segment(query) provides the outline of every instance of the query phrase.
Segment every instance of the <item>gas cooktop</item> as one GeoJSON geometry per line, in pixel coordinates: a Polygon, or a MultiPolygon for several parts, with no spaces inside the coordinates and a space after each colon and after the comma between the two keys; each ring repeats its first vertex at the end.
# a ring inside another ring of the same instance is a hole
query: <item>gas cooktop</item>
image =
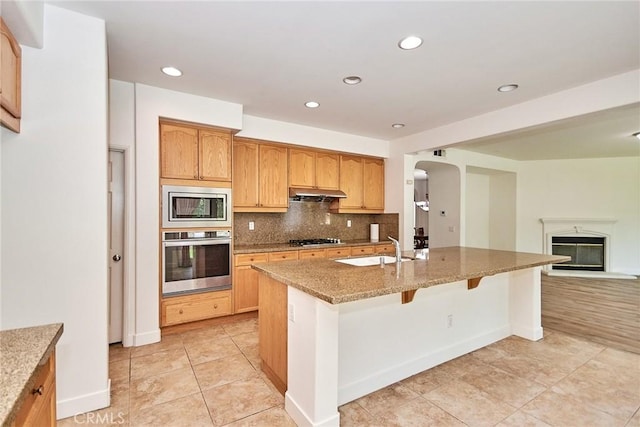
{"type": "Polygon", "coordinates": [[[318,238],[314,239],[289,240],[290,246],[318,246],[328,244],[342,244],[341,239],[325,238],[318,238]]]}

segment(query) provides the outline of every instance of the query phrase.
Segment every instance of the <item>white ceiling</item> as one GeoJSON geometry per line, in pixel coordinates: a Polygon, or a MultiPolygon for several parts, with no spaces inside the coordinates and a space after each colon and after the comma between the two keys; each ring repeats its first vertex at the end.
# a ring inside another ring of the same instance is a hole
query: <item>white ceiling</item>
{"type": "MultiPolygon", "coordinates": [[[[444,2],[351,1],[285,2],[257,1],[46,1],[53,4],[106,20],[110,77],[243,104],[245,114],[296,123],[387,140],[391,140],[594,81],[640,68],[640,3],[636,1],[444,2]],[[410,33],[424,37],[424,44],[414,51],[403,51],[396,46],[399,40],[410,33]],[[174,65],[185,73],[180,79],[161,75],[161,66],[174,65]],[[521,88],[511,93],[498,93],[497,86],[516,82],[521,88]],[[354,87],[343,84],[343,76],[358,75],[364,80],[354,87]],[[307,100],[317,100],[322,106],[314,110],[303,107],[307,100]],[[407,124],[403,129],[390,128],[396,122],[407,124]]],[[[517,150],[501,148],[499,143],[512,137],[481,142],[472,149],[515,158],[530,158],[532,141],[538,141],[538,152],[545,151],[537,138],[528,132],[517,136],[517,150]]],[[[626,132],[635,117],[640,132],[637,106],[626,119],[603,117],[609,125],[593,126],[587,133],[620,131],[615,122],[625,123],[626,132]]],[[[552,141],[558,141],[549,128],[539,130],[552,141]]],[[[592,125],[597,116],[590,121],[575,123],[580,127],[592,125]]],[[[561,127],[562,139],[573,135],[561,127]]]]}

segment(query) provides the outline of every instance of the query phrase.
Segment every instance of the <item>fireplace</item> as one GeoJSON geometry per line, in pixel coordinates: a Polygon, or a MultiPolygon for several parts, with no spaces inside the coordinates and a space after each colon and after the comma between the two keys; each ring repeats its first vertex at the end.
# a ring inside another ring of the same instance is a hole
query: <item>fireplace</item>
{"type": "Polygon", "coordinates": [[[552,270],[587,271],[605,271],[605,237],[558,236],[552,236],[552,254],[557,255],[570,256],[572,260],[559,264],[552,265],[552,270]]]}

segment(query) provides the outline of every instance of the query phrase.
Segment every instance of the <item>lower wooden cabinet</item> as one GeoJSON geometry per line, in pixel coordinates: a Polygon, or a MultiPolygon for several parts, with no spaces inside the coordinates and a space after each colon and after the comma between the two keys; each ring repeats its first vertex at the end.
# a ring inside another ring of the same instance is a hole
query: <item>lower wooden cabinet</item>
{"type": "Polygon", "coordinates": [[[325,258],[326,256],[326,250],[324,249],[310,249],[308,250],[300,250],[298,254],[299,259],[304,259],[325,258]]]}
{"type": "Polygon", "coordinates": [[[353,246],[355,247],[351,247],[351,254],[352,256],[365,255],[375,254],[375,246],[353,246]]]}
{"type": "Polygon", "coordinates": [[[234,260],[233,288],[234,290],[234,313],[240,313],[258,310],[258,272],[250,267],[252,263],[267,262],[268,257],[266,253],[254,253],[252,254],[243,254],[235,255],[234,260]]]}
{"type": "Polygon", "coordinates": [[[41,366],[36,374],[36,380],[30,393],[26,398],[13,423],[14,427],[25,426],[36,426],[40,427],[56,425],[56,392],[55,369],[55,349],[45,364],[41,366]]]}
{"type": "Polygon", "coordinates": [[[395,255],[395,248],[393,244],[385,244],[383,245],[379,245],[375,246],[375,253],[378,254],[391,254],[395,255]]]}
{"type": "Polygon", "coordinates": [[[231,290],[223,291],[209,292],[173,297],[163,299],[161,303],[161,326],[168,326],[232,314],[231,295],[231,290]]]}

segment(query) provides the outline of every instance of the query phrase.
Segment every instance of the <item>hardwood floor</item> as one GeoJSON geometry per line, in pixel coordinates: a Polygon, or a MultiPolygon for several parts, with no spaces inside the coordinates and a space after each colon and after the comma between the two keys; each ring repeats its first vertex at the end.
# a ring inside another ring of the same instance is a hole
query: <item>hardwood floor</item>
{"type": "Polygon", "coordinates": [[[548,328],[585,338],[604,345],[640,354],[640,279],[633,280],[615,279],[594,279],[567,277],[552,277],[542,274],[542,326],[548,328]]]}

